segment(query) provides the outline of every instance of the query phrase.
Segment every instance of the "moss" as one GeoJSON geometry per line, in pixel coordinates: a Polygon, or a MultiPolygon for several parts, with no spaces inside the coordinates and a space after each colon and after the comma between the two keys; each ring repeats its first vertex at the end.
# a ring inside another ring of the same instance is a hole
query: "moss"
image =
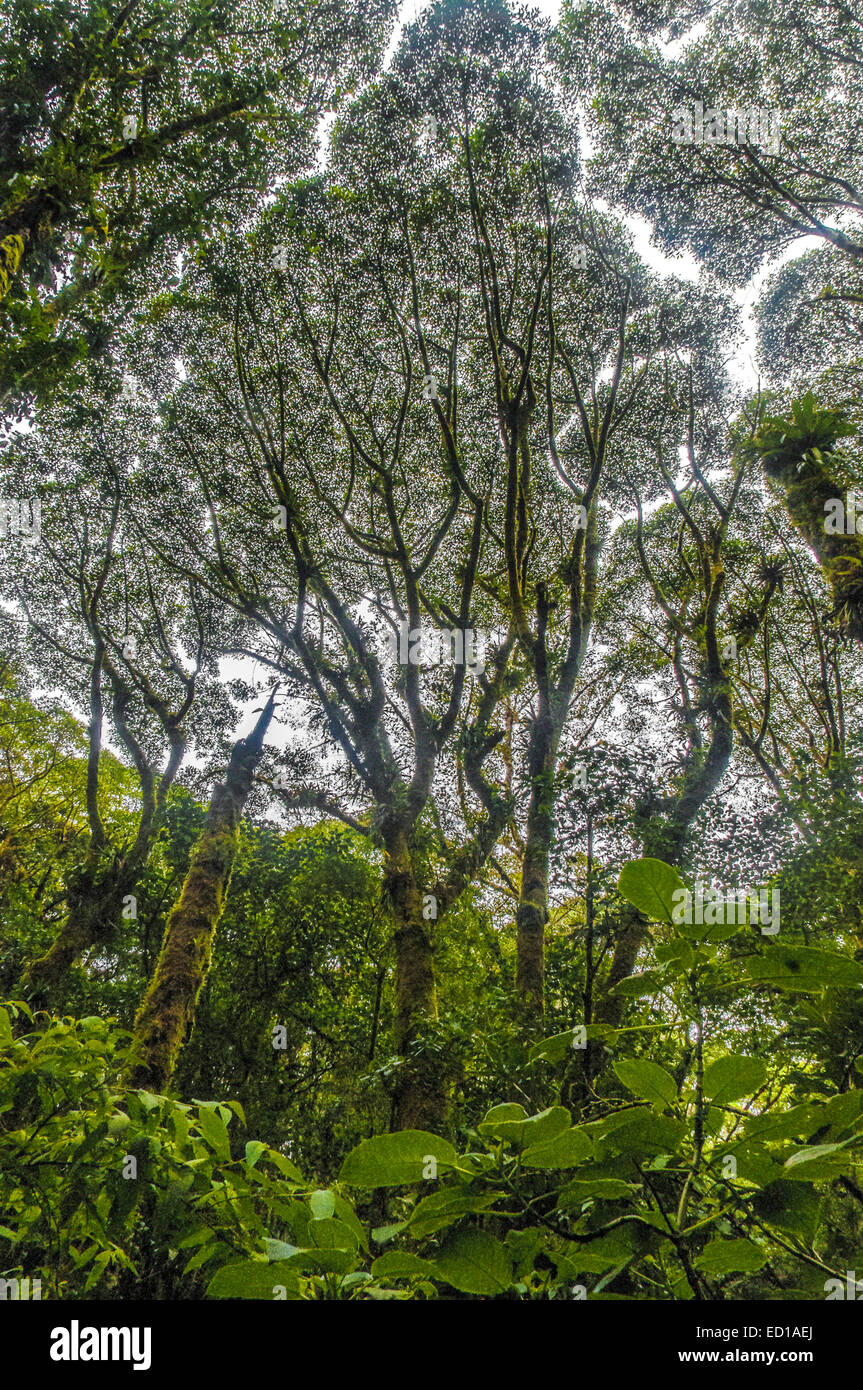
{"type": "Polygon", "coordinates": [[[125,896],[135,890],[139,876],[137,868],[119,856],[109,859],[95,855],[70,882],[67,890],[68,916],[48,951],[30,965],[23,982],[32,1002],[45,1003],[45,993],[58,983],[77,959],[90,947],[110,941],[119,923],[125,896]]]}
{"type": "Polygon", "coordinates": [[[179,899],[169,915],[156,969],[140,1006],[133,1029],[139,1060],[132,1070],[132,1084],[164,1091],[173,1073],[181,1049],[192,1024],[198,998],[209,971],[218,924],[221,917],[238,843],[238,829],[274,706],[275,690],[264,708],[250,736],[235,743],[224,784],[215,787],[203,832],[193,855],[179,899]]]}
{"type": "Polygon", "coordinates": [[[18,233],[10,233],[0,243],[0,300],[4,299],[10,293],[12,282],[20,266],[24,253],[25,244],[23,236],[18,233]]]}
{"type": "Polygon", "coordinates": [[[209,823],[195,851],[179,900],[168,917],[160,957],[136,1018],[135,1034],[142,1059],[134,1074],[135,1083],[162,1090],[170,1079],[193,1018],[196,1004],[210,967],[216,931],[222,912],[238,841],[236,819],[226,807],[228,824],[209,823]]]}
{"type": "Polygon", "coordinates": [[[841,458],[829,452],[810,450],[802,455],[786,456],[766,463],[767,475],[782,488],[789,516],[816,554],[833,599],[833,616],[842,632],[863,642],[863,537],[858,534],[830,533],[825,530],[826,504],[834,499],[843,497],[846,491],[841,458]]]}

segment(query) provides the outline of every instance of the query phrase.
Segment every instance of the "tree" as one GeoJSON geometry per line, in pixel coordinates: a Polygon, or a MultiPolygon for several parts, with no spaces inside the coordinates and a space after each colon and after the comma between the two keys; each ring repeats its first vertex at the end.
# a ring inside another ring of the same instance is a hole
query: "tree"
{"type": "Polygon", "coordinates": [[[585,110],[598,143],[591,165],[592,185],[615,204],[649,219],[658,244],[671,253],[685,247],[719,275],[742,285],[763,262],[802,237],[815,237],[860,265],[863,246],[856,224],[862,209],[860,147],[846,113],[859,100],[861,19],[844,0],[830,0],[816,12],[798,0],[780,6],[713,0],[703,7],[704,26],[690,25],[667,5],[645,5],[638,0],[615,0],[610,4],[564,5],[558,58],[564,79],[589,103],[585,110]],[[672,57],[662,44],[679,38],[679,51],[672,57]]]}
{"type": "Polygon", "coordinates": [[[200,590],[176,590],[167,602],[168,575],[141,543],[126,498],[133,493],[138,422],[122,416],[109,423],[96,400],[69,417],[60,406],[53,418],[44,414],[38,430],[21,438],[3,461],[15,491],[36,494],[42,531],[36,544],[16,543],[4,556],[5,590],[23,624],[29,656],[73,704],[88,711],[87,793],[88,847],[82,863],[72,872],[66,886],[67,916],[52,947],[30,970],[31,983],[42,991],[56,984],[73,961],[88,947],[109,941],[123,919],[136,916],[136,888],[163,823],[170,790],[183,763],[196,716],[218,725],[227,715],[225,695],[216,678],[216,632],[213,612],[200,590]],[[105,823],[102,789],[106,716],[135,771],[140,806],[130,840],[127,825],[105,823]]]}
{"type": "Polygon", "coordinates": [[[311,160],[317,121],[340,95],[365,79],[380,53],[395,7],[387,0],[306,5],[259,0],[238,10],[218,0],[183,0],[179,5],[147,0],[98,5],[91,0],[55,0],[38,6],[17,0],[7,10],[0,42],[0,87],[3,105],[0,223],[0,300],[4,341],[0,362],[0,396],[6,409],[18,412],[73,373],[78,362],[103,349],[118,320],[158,283],[169,284],[177,262],[209,229],[243,217],[276,180],[294,175],[311,160]]]}

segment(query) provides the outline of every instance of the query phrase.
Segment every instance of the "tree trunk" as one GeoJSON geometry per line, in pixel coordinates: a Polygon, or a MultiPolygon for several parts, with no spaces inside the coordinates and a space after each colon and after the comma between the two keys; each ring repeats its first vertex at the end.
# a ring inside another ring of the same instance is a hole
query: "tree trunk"
{"type": "Polygon", "coordinates": [[[56,986],[76,960],[91,947],[109,942],[119,924],[126,898],[133,894],[140,878],[140,868],[115,856],[106,868],[99,868],[99,855],[93,863],[85,864],[77,878],[69,887],[67,895],[68,913],[66,920],[48,951],[28,966],[23,982],[31,1003],[41,1006],[46,1002],[48,993],[56,986]]]}
{"type": "Polygon", "coordinates": [[[849,535],[840,531],[832,534],[825,529],[827,503],[844,497],[845,490],[825,464],[831,457],[829,451],[821,451],[819,462],[810,450],[802,457],[786,456],[765,459],[765,473],[782,489],[787,510],[792,521],[816,555],[833,600],[833,614],[841,631],[858,642],[863,642],[863,537],[854,530],[849,535]]]}
{"type": "Polygon", "coordinates": [[[549,863],[553,833],[553,779],[558,740],[549,717],[536,721],[531,733],[530,767],[532,779],[521,874],[520,893],[516,916],[517,952],[516,987],[522,1014],[526,1021],[541,1019],[544,1005],[544,934],[548,916],[549,863]]]}
{"type": "Polygon", "coordinates": [[[172,1077],[177,1058],[193,1021],[196,1003],[209,971],[216,931],[223,909],[237,847],[240,820],[263,749],[263,741],[272,716],[275,696],[273,691],[250,735],[235,744],[224,783],[215,787],[203,831],[195,849],[178,902],[169,914],[157,966],[137,1014],[133,1033],[140,1057],[132,1072],[132,1084],[163,1092],[172,1077]]]}
{"type": "Polygon", "coordinates": [[[416,882],[406,835],[397,830],[387,844],[384,871],[385,889],[393,915],[396,970],[396,1046],[402,1060],[396,1090],[396,1125],[398,1129],[422,1129],[439,1132],[446,1126],[448,1107],[448,1088],[444,1068],[437,1054],[424,1054],[422,1048],[425,1025],[437,1020],[438,1014],[432,943],[429,924],[422,916],[423,896],[416,882]]]}

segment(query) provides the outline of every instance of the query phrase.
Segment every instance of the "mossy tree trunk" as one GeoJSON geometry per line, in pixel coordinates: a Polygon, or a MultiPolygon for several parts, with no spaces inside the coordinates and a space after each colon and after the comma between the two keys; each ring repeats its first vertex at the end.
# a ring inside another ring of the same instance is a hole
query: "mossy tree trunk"
{"type": "Polygon", "coordinates": [[[431,921],[423,917],[423,895],[414,872],[407,835],[403,830],[395,830],[387,839],[384,868],[384,886],[392,914],[395,954],[396,1044],[401,1060],[395,1095],[396,1126],[400,1129],[422,1129],[440,1133],[446,1126],[448,1107],[448,1085],[444,1067],[437,1051],[423,1048],[428,1025],[437,1022],[438,1012],[431,921]]]}
{"type": "Polygon", "coordinates": [[[91,854],[67,888],[68,915],[52,945],[45,954],[30,965],[24,982],[31,1002],[40,1005],[44,1003],[78,958],[91,948],[110,941],[121,919],[126,902],[139,884],[141,865],[113,854],[106,864],[98,852],[91,854]]]}
{"type": "Polygon", "coordinates": [[[235,744],[224,782],[215,788],[202,833],[194,852],[178,901],[169,915],[156,969],[141,1004],[133,1028],[139,1059],[132,1072],[132,1083],[158,1092],[166,1089],[194,1018],[195,1006],[209,970],[217,928],[222,913],[237,848],[240,820],[263,749],[263,740],[272,717],[275,693],[270,696],[251,734],[235,744]]]}
{"type": "Polygon", "coordinates": [[[520,894],[516,914],[517,949],[516,985],[519,1002],[527,1018],[542,1015],[544,994],[544,942],[548,911],[549,864],[554,826],[554,771],[557,742],[550,719],[537,719],[531,732],[531,787],[521,868],[520,894]]]}
{"type": "Polygon", "coordinates": [[[828,451],[810,451],[800,456],[773,457],[765,459],[765,471],[770,479],[781,488],[789,516],[816,556],[832,597],[834,616],[841,631],[858,642],[863,642],[863,536],[854,530],[849,534],[842,531],[830,532],[825,528],[829,504],[844,499],[846,490],[838,477],[839,468],[832,469],[833,455],[828,451]]]}

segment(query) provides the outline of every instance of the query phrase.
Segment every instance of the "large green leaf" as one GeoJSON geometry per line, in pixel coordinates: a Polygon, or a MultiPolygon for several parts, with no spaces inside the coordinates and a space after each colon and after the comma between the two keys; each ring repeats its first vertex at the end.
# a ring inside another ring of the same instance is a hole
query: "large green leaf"
{"type": "Polygon", "coordinates": [[[478,1127],[480,1133],[526,1145],[532,1145],[543,1142],[568,1129],[571,1124],[571,1116],[564,1107],[555,1106],[528,1118],[506,1117],[499,1113],[505,1110],[522,1109],[514,1106],[497,1106],[478,1127]]]}
{"type": "Polygon", "coordinates": [[[856,988],[863,983],[863,965],[840,954],[802,946],[784,946],[776,944],[766,949],[764,954],[747,958],[746,965],[750,977],[758,982],[770,984],[789,991],[819,991],[826,987],[843,988],[856,988]]]}
{"type": "Polygon", "coordinates": [[[656,994],[670,982],[659,972],[655,970],[648,970],[623,978],[609,992],[613,997],[636,998],[645,995],[656,994]]]}
{"type": "Polygon", "coordinates": [[[481,1212],[493,1206],[495,1202],[508,1195],[502,1191],[482,1192],[459,1188],[443,1188],[418,1201],[407,1223],[411,1235],[419,1239],[451,1225],[463,1215],[481,1212]]]}
{"type": "Polygon", "coordinates": [[[200,1106],[198,1111],[197,1122],[206,1141],[221,1160],[230,1161],[231,1156],[229,1135],[224,1122],[214,1109],[207,1108],[200,1106]]]}
{"type": "Polygon", "coordinates": [[[634,1185],[618,1178],[602,1177],[591,1179],[579,1179],[571,1181],[560,1195],[557,1205],[562,1210],[577,1208],[590,1198],[609,1200],[632,1197],[636,1190],[634,1185]]]}
{"type": "MultiPolygon", "coordinates": [[[[575,1029],[569,1029],[564,1032],[551,1036],[534,1045],[527,1056],[530,1062],[545,1060],[553,1063],[560,1061],[572,1054],[575,1029]]],[[[617,1035],[616,1030],[609,1025],[601,1024],[582,1025],[579,1036],[589,1040],[602,1039],[607,1042],[613,1041],[617,1035]]],[[[487,1122],[494,1112],[489,1112],[486,1118],[487,1122]]],[[[501,1110],[507,1107],[498,1106],[494,1110],[501,1110]]]]}
{"type": "Polygon", "coordinates": [[[783,1169],[783,1174],[787,1179],[795,1181],[812,1181],[831,1180],[850,1171],[853,1165],[851,1156],[845,1144],[835,1143],[810,1146],[800,1150],[786,1159],[783,1169]]]}
{"type": "Polygon", "coordinates": [[[382,1255],[373,1262],[371,1270],[373,1278],[402,1278],[420,1275],[428,1278],[438,1274],[434,1263],[423,1259],[411,1253],[398,1251],[392,1251],[382,1255]]]}
{"type": "Polygon", "coordinates": [[[614,1070],[618,1077],[632,1093],[655,1104],[659,1104],[665,1107],[675,1104],[678,1097],[677,1086],[672,1076],[663,1068],[657,1064],[645,1059],[625,1059],[614,1063],[614,1070]]]}
{"type": "Polygon", "coordinates": [[[226,1265],[219,1269],[210,1282],[206,1291],[208,1297],[226,1299],[263,1299],[272,1300],[276,1297],[275,1288],[282,1287],[288,1300],[300,1298],[297,1270],[282,1262],[272,1263],[245,1261],[226,1265]]]}
{"type": "Polygon", "coordinates": [[[415,1130],[407,1130],[364,1140],[346,1156],[339,1175],[340,1181],[357,1187],[370,1188],[413,1184],[425,1181],[429,1158],[435,1158],[438,1175],[455,1167],[457,1160],[456,1150],[447,1141],[433,1134],[415,1130]]]}
{"type": "Polygon", "coordinates": [[[345,1274],[353,1270],[357,1263],[356,1250],[335,1247],[333,1248],[314,1248],[300,1249],[291,1257],[290,1266],[305,1272],[332,1272],[345,1274]]]}
{"type": "Polygon", "coordinates": [[[332,1217],[335,1210],[335,1201],[334,1194],[327,1190],[317,1190],[311,1194],[309,1202],[313,1218],[321,1219],[332,1217]]]}
{"type": "Polygon", "coordinates": [[[839,1139],[844,1131],[856,1125],[863,1107],[863,1090],[856,1089],[832,1097],[821,1106],[816,1107],[821,1122],[831,1125],[830,1139],[839,1139]]]}
{"type": "Polygon", "coordinates": [[[484,1295],[498,1294],[508,1289],[512,1281],[512,1265],[510,1256],[503,1244],[486,1232],[480,1230],[456,1231],[445,1242],[434,1262],[438,1275],[460,1292],[484,1295]]]}
{"type": "Polygon", "coordinates": [[[672,1153],[680,1146],[686,1132],[686,1126],[678,1119],[641,1108],[632,1111],[601,1140],[600,1156],[610,1153],[631,1154],[649,1154],[672,1153]]]}
{"type": "Polygon", "coordinates": [[[588,1136],[580,1128],[572,1128],[541,1143],[532,1146],[525,1151],[522,1157],[523,1167],[545,1169],[563,1169],[576,1166],[590,1159],[593,1153],[593,1147],[588,1136]]]}
{"type": "Polygon", "coordinates": [[[334,1218],[315,1218],[310,1221],[308,1229],[309,1239],[315,1248],[325,1250],[355,1250],[358,1245],[357,1237],[352,1229],[344,1223],[334,1218]]]}
{"type": "Polygon", "coordinates": [[[669,923],[673,923],[674,893],[686,887],[675,868],[658,859],[648,857],[629,862],[624,866],[619,879],[618,886],[620,894],[651,920],[669,923]]]}
{"type": "Polygon", "coordinates": [[[526,1109],[521,1105],[516,1103],[503,1103],[494,1106],[489,1110],[478,1127],[480,1133],[487,1133],[491,1135],[498,1135],[497,1125],[503,1123],[522,1122],[528,1118],[526,1109]]]}
{"type": "Polygon", "coordinates": [[[763,1221],[782,1230],[801,1235],[809,1241],[814,1239],[818,1227],[821,1200],[817,1190],[803,1183],[780,1180],[771,1183],[760,1191],[751,1194],[750,1203],[757,1216],[763,1221]]]}
{"type": "Polygon", "coordinates": [[[351,1230],[356,1238],[357,1246],[368,1252],[368,1243],[366,1231],[349,1202],[335,1194],[334,1199],[334,1215],[351,1230]]]}
{"type": "Polygon", "coordinates": [[[735,1054],[727,1054],[713,1062],[705,1069],[703,1085],[705,1099],[719,1105],[726,1105],[744,1096],[753,1095],[763,1084],[767,1075],[767,1066],[762,1059],[735,1054]]]}
{"type": "Polygon", "coordinates": [[[754,1117],[746,1122],[743,1132],[744,1139],[759,1138],[770,1140],[793,1139],[803,1141],[810,1137],[824,1122],[819,1118],[820,1107],[810,1103],[803,1103],[792,1107],[786,1111],[778,1112],[769,1112],[754,1117]]]}

